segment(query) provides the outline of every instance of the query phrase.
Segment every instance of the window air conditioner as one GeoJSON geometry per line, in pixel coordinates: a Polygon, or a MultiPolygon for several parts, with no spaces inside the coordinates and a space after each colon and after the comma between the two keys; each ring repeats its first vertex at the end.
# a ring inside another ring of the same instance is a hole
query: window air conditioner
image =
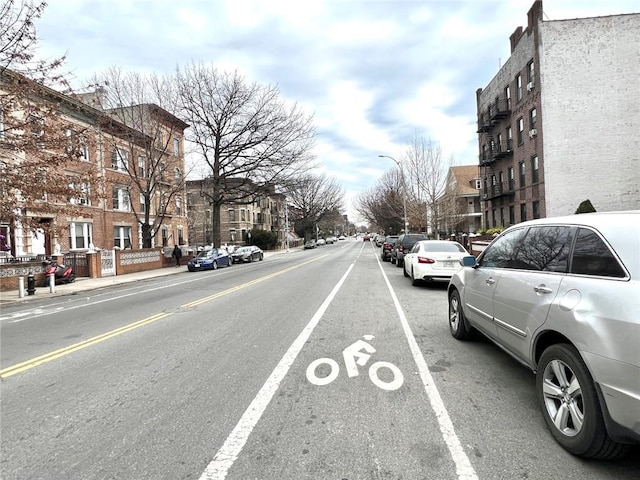
{"type": "Polygon", "coordinates": [[[531,139],[532,138],[536,136],[537,134],[537,129],[534,128],[529,131],[529,135],[531,139]]]}
{"type": "Polygon", "coordinates": [[[534,86],[534,83],[532,82],[528,82],[526,87],[527,89],[527,91],[529,91],[533,90],[534,86]]]}
{"type": "Polygon", "coordinates": [[[479,190],[480,190],[482,186],[481,184],[481,180],[477,179],[475,181],[475,188],[479,190]]]}

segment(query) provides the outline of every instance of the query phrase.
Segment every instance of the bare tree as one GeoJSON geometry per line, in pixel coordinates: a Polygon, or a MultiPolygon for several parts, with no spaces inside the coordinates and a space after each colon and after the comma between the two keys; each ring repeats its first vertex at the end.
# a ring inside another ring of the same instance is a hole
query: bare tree
{"type": "Polygon", "coordinates": [[[68,85],[64,75],[56,73],[64,57],[48,62],[35,60],[36,36],[33,21],[40,16],[47,4],[39,2],[5,0],[0,6],[0,160],[2,196],[0,207],[0,222],[11,230],[19,229],[50,233],[56,230],[55,217],[73,217],[79,214],[81,201],[100,192],[95,165],[81,161],[81,151],[86,145],[85,133],[77,116],[82,109],[78,103],[50,87],[68,85]]]}
{"type": "Polygon", "coordinates": [[[453,162],[452,158],[447,159],[443,157],[441,146],[417,134],[406,151],[402,162],[407,186],[407,212],[411,225],[424,225],[428,233],[437,237],[442,219],[438,211],[438,200],[444,194],[446,185],[446,178],[449,168],[453,162]]]}
{"type": "Polygon", "coordinates": [[[402,173],[396,166],[391,170],[387,171],[375,186],[361,193],[356,200],[355,205],[356,211],[369,223],[383,229],[385,233],[390,234],[399,233],[403,228],[404,224],[403,217],[404,213],[403,204],[403,190],[402,173]]]}
{"type": "Polygon", "coordinates": [[[293,188],[286,193],[290,203],[294,208],[290,216],[295,223],[296,233],[306,239],[316,236],[318,225],[325,219],[335,219],[335,211],[340,211],[343,207],[344,189],[336,179],[322,175],[307,174],[298,178],[293,188]]]}
{"type": "Polygon", "coordinates": [[[195,147],[198,165],[204,169],[203,175],[208,181],[202,183],[211,187],[201,193],[212,206],[212,227],[214,244],[219,245],[221,240],[220,225],[220,206],[225,203],[250,203],[270,184],[287,190],[293,178],[310,169],[312,160],[311,151],[315,137],[315,131],[311,116],[306,115],[296,104],[288,105],[281,99],[279,91],[276,87],[250,83],[237,73],[219,72],[216,68],[193,64],[178,71],[176,75],[179,96],[182,103],[181,117],[191,125],[188,138],[195,147]]]}
{"type": "Polygon", "coordinates": [[[104,136],[103,139],[111,156],[111,162],[119,170],[124,170],[128,176],[128,188],[132,211],[141,227],[143,248],[150,248],[154,238],[167,218],[176,212],[175,205],[185,208],[184,194],[185,188],[184,154],[182,138],[188,125],[173,114],[179,109],[176,99],[167,83],[171,79],[150,75],[146,76],[136,73],[125,73],[114,67],[105,72],[94,76],[91,82],[98,87],[100,106],[105,109],[105,121],[98,127],[112,131],[118,130],[118,123],[130,128],[120,130],[118,136],[104,136]]]}

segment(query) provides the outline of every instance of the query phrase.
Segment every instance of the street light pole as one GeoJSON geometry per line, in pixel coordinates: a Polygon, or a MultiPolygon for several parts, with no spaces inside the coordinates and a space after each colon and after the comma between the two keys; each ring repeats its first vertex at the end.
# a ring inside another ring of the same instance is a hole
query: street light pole
{"type": "Polygon", "coordinates": [[[395,162],[399,169],[401,173],[402,182],[403,186],[403,204],[404,226],[404,234],[408,233],[408,221],[406,203],[406,183],[405,178],[404,171],[400,162],[394,158],[390,156],[384,155],[377,155],[381,158],[386,158],[390,159],[395,162]]]}

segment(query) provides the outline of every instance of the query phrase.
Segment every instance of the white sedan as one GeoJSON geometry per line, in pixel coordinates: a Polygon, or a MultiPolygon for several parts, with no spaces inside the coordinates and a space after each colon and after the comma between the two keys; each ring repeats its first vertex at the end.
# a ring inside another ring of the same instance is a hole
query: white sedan
{"type": "Polygon", "coordinates": [[[462,245],[454,241],[440,240],[424,240],[416,242],[410,252],[405,255],[403,268],[405,277],[410,277],[414,286],[423,281],[427,282],[438,281],[449,281],[454,273],[458,271],[462,266],[459,260],[463,257],[470,255],[462,245]]]}

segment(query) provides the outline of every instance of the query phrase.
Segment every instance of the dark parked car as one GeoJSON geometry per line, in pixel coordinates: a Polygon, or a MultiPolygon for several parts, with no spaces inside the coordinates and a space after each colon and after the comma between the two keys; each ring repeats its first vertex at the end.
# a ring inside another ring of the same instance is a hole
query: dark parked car
{"type": "Polygon", "coordinates": [[[412,249],[416,242],[423,240],[428,240],[428,236],[421,234],[403,234],[399,236],[394,245],[391,252],[391,263],[396,265],[399,268],[403,267],[404,261],[404,255],[412,249]]]}
{"type": "Polygon", "coordinates": [[[253,246],[244,246],[236,248],[231,255],[233,263],[242,263],[246,262],[249,263],[255,261],[263,261],[264,253],[262,249],[256,246],[252,245],[253,246]]]}
{"type": "Polygon", "coordinates": [[[228,252],[223,249],[214,248],[200,251],[197,256],[188,262],[188,270],[192,272],[194,271],[211,269],[214,270],[220,267],[225,267],[232,264],[232,259],[228,252]]]}
{"type": "MultiPolygon", "coordinates": [[[[474,332],[481,332],[536,374],[535,392],[544,420],[556,441],[572,454],[592,459],[611,459],[621,457],[629,450],[629,444],[640,443],[640,304],[637,297],[640,290],[640,211],[583,214],[542,219],[516,224],[503,232],[476,258],[468,256],[461,259],[463,267],[452,276],[448,289],[450,332],[458,340],[472,339],[474,332]]],[[[487,363],[478,368],[492,368],[487,363]]]]}
{"type": "Polygon", "coordinates": [[[381,257],[382,261],[389,261],[391,258],[391,251],[398,237],[397,235],[387,235],[382,244],[381,251],[381,257]]]}

